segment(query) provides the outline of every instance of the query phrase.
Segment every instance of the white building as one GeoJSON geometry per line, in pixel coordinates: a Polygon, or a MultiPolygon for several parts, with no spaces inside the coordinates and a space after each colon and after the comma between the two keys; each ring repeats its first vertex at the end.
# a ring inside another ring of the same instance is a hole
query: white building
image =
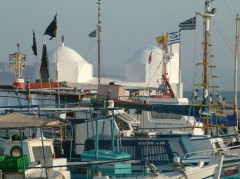
{"type": "MultiPolygon", "coordinates": [[[[48,51],[49,65],[49,73],[50,77],[53,81],[61,81],[59,82],[65,81],[75,83],[84,83],[89,81],[92,80],[93,74],[93,66],[84,60],[77,52],[72,49],[68,47],[64,46],[64,43],[62,43],[62,46],[58,47],[57,52],[55,48],[49,52],[48,51]],[[56,74],[59,74],[58,75],[58,80],[56,79],[56,74]],[[56,53],[57,55],[57,62],[56,59],[56,53]],[[56,69],[58,72],[59,73],[56,73],[56,69]],[[56,63],[57,65],[57,69],[56,68],[56,63]]],[[[39,77],[38,70],[36,70],[36,79],[39,77]]],[[[36,69],[37,69],[37,64],[35,64],[36,69]]],[[[41,61],[40,64],[41,66],[41,61]]]]}
{"type": "MultiPolygon", "coordinates": [[[[124,68],[124,77],[127,82],[134,83],[139,86],[152,87],[158,87],[162,83],[163,65],[163,53],[162,49],[157,47],[152,46],[148,46],[139,50],[131,56],[129,60],[125,63],[124,68]],[[149,59],[151,53],[151,63],[149,59]]],[[[180,71],[179,48],[179,44],[175,44],[169,47],[168,52],[166,56],[166,67],[167,77],[176,96],[181,97],[183,92],[182,84],[180,78],[180,71]]]]}
{"type": "MultiPolygon", "coordinates": [[[[151,46],[146,47],[142,48],[135,52],[124,65],[124,75],[122,79],[116,79],[104,77],[101,77],[101,84],[107,84],[112,81],[116,81],[116,85],[117,84],[130,87],[137,87],[141,88],[152,87],[158,88],[162,82],[163,60],[163,53],[162,49],[157,47],[151,46]],[[149,57],[151,53],[151,63],[149,63],[149,57]]],[[[98,83],[97,77],[93,77],[93,66],[86,61],[76,52],[72,49],[63,45],[65,44],[62,42],[62,46],[57,49],[58,81],[62,82],[64,81],[72,83],[85,83],[93,85],[98,83]]],[[[180,79],[180,73],[179,48],[179,44],[175,44],[170,46],[168,50],[169,52],[167,57],[166,62],[167,77],[176,96],[177,97],[182,97],[183,92],[183,88],[180,79]]],[[[50,78],[54,81],[56,81],[56,49],[54,49],[49,52],[49,66],[50,78]]],[[[40,75],[36,75],[36,77],[40,75]]]]}
{"type": "MultiPolygon", "coordinates": [[[[57,49],[57,57],[58,81],[65,81],[77,83],[83,83],[92,79],[93,75],[93,66],[87,62],[76,52],[72,49],[68,47],[64,46],[64,43],[62,43],[62,46],[57,49]]],[[[56,49],[54,49],[49,52],[49,68],[50,76],[55,82],[56,78],[56,49]]]]}

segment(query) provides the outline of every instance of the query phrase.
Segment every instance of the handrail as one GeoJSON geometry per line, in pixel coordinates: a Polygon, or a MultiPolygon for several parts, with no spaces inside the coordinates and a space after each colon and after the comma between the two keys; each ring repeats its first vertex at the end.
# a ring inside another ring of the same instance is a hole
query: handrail
{"type": "Polygon", "coordinates": [[[230,155],[230,150],[233,149],[239,148],[240,150],[240,145],[236,145],[236,146],[227,147],[217,148],[209,150],[198,151],[194,152],[190,152],[186,154],[185,155],[183,158],[183,159],[187,159],[193,156],[209,156],[209,154],[210,152],[212,156],[214,154],[220,152],[224,154],[230,155]],[[198,155],[200,154],[205,154],[203,155],[198,155]],[[228,153],[225,153],[226,152],[228,153]]]}

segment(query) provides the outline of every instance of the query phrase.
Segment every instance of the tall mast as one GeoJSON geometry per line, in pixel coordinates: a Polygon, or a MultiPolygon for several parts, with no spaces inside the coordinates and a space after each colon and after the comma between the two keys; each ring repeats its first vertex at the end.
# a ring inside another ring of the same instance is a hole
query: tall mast
{"type": "Polygon", "coordinates": [[[100,69],[101,65],[101,58],[100,60],[101,56],[101,52],[100,50],[101,48],[100,49],[101,45],[100,47],[101,40],[100,34],[101,32],[101,18],[100,20],[101,12],[101,0],[98,0],[98,23],[97,27],[98,39],[98,84],[102,83],[101,82],[101,67],[100,69]]]}
{"type": "Polygon", "coordinates": [[[203,74],[203,87],[206,89],[210,88],[209,87],[209,76],[208,72],[209,60],[209,52],[210,34],[210,24],[211,20],[215,15],[216,10],[214,7],[212,10],[211,5],[211,3],[215,0],[206,0],[205,3],[205,12],[204,14],[200,14],[204,19],[204,38],[203,47],[204,45],[203,52],[204,55],[203,60],[204,69],[203,74]]]}
{"type": "Polygon", "coordinates": [[[163,45],[162,43],[163,47],[163,71],[162,75],[164,83],[165,85],[167,78],[167,69],[166,62],[167,64],[166,59],[166,54],[167,48],[168,48],[166,43],[167,41],[167,36],[165,32],[163,35],[163,45]]]}
{"type": "MultiPolygon", "coordinates": [[[[203,82],[202,87],[203,85],[204,90],[208,90],[209,86],[209,75],[208,70],[209,72],[208,66],[209,68],[209,59],[210,33],[210,25],[211,19],[215,16],[216,10],[215,8],[211,8],[213,0],[206,0],[205,3],[205,12],[203,13],[196,13],[204,18],[204,32],[203,51],[203,82]]],[[[208,110],[206,106],[207,104],[207,99],[204,99],[202,102],[203,108],[205,112],[209,112],[206,110],[208,110]]],[[[206,128],[205,133],[206,135],[208,132],[208,118],[207,116],[205,120],[204,118],[206,128]]]]}
{"type": "MultiPolygon", "coordinates": [[[[59,83],[59,79],[58,68],[58,30],[57,28],[56,30],[56,77],[57,85],[58,99],[58,106],[60,109],[60,103],[61,105],[60,98],[59,83]]],[[[58,20],[57,19],[57,14],[56,16],[56,27],[58,28],[58,23],[57,25],[58,20]]]]}
{"type": "Polygon", "coordinates": [[[239,127],[238,120],[237,102],[237,82],[238,78],[237,80],[238,68],[238,53],[239,37],[239,21],[240,19],[238,14],[237,13],[236,20],[236,32],[235,47],[235,68],[234,73],[235,71],[234,76],[234,115],[237,119],[237,128],[239,127]]]}
{"type": "Polygon", "coordinates": [[[162,42],[163,48],[162,46],[163,50],[163,65],[162,78],[162,82],[163,86],[167,87],[169,91],[170,95],[170,96],[167,97],[175,98],[175,95],[169,82],[169,79],[167,77],[168,73],[167,72],[167,59],[166,54],[168,50],[168,46],[167,43],[168,39],[168,35],[167,33],[163,33],[163,44],[162,42]]]}

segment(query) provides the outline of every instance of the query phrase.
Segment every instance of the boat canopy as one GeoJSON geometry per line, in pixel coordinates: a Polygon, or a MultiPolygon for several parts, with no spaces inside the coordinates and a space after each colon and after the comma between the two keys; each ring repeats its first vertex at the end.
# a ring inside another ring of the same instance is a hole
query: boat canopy
{"type": "Polygon", "coordinates": [[[183,105],[165,104],[156,104],[144,103],[128,102],[124,102],[120,101],[122,102],[118,104],[118,107],[120,107],[128,109],[135,109],[147,111],[156,111],[160,113],[171,113],[183,115],[190,116],[199,117],[200,106],[183,105]]]}
{"type": "Polygon", "coordinates": [[[13,129],[20,128],[32,128],[51,127],[56,127],[62,124],[64,124],[58,120],[52,120],[44,118],[42,118],[30,115],[19,113],[10,113],[8,114],[0,115],[0,129],[7,129],[15,128],[13,129]]]}
{"type": "Polygon", "coordinates": [[[158,112],[172,113],[184,115],[189,116],[199,117],[199,115],[200,107],[198,106],[194,106],[194,107],[190,105],[173,105],[159,104],[155,104],[154,106],[154,110],[158,112]]]}

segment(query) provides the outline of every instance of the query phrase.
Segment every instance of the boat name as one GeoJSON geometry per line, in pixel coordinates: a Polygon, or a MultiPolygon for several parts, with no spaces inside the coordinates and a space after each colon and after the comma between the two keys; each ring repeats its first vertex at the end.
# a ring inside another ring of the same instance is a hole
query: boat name
{"type": "Polygon", "coordinates": [[[164,144],[158,141],[140,141],[139,140],[138,145],[159,145],[164,144]]]}
{"type": "Polygon", "coordinates": [[[182,123],[176,123],[162,122],[155,122],[154,125],[158,125],[171,126],[183,126],[186,124],[182,123]]]}

